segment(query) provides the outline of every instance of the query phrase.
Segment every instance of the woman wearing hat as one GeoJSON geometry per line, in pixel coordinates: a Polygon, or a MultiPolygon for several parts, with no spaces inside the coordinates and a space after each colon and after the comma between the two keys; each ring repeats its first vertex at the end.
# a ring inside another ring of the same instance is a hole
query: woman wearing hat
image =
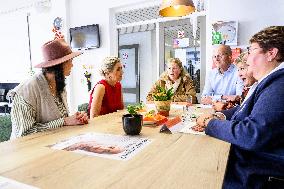
{"type": "Polygon", "coordinates": [[[86,113],[77,113],[71,116],[68,116],[68,108],[65,87],[65,77],[70,75],[71,69],[73,65],[71,60],[75,57],[80,55],[80,52],[72,52],[68,44],[62,39],[55,39],[57,40],[50,41],[44,44],[42,48],[43,56],[45,61],[35,66],[37,68],[42,68],[42,73],[36,75],[28,81],[21,84],[13,90],[13,106],[11,112],[12,130],[11,139],[27,135],[33,133],[44,131],[51,129],[69,125],[82,125],[88,122],[86,113]]]}
{"type": "Polygon", "coordinates": [[[105,58],[102,63],[100,73],[105,78],[98,82],[92,90],[90,96],[88,111],[90,118],[96,117],[97,116],[106,114],[111,113],[124,108],[123,102],[122,89],[120,81],[122,80],[123,68],[120,59],[117,57],[110,57],[105,58]]]}
{"type": "Polygon", "coordinates": [[[232,143],[223,188],[284,188],[284,93],[283,87],[284,81],[284,26],[271,26],[253,35],[250,41],[250,47],[248,53],[248,70],[258,82],[255,89],[248,99],[246,99],[238,110],[234,114],[230,120],[220,120],[209,114],[203,114],[197,120],[197,124],[204,128],[206,134],[213,137],[232,143]]]}

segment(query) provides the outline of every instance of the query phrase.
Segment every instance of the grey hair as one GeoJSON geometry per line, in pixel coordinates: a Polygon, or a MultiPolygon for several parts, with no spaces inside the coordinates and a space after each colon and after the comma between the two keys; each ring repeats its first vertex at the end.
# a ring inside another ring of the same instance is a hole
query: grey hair
{"type": "Polygon", "coordinates": [[[104,58],[104,60],[102,62],[101,66],[100,73],[102,76],[107,76],[105,75],[113,71],[114,68],[117,63],[121,61],[120,60],[118,57],[112,56],[111,56],[104,58]]]}

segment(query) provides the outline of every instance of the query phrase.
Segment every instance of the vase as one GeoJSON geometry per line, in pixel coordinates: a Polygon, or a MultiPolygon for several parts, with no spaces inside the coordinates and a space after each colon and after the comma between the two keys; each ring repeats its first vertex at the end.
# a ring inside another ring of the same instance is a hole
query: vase
{"type": "Polygon", "coordinates": [[[126,114],[122,116],[123,129],[127,135],[136,135],[140,134],[142,128],[143,122],[143,116],[139,114],[134,115],[128,114],[126,114]]]}
{"type": "Polygon", "coordinates": [[[154,101],[155,106],[157,111],[160,115],[167,116],[169,116],[169,113],[171,104],[171,100],[167,100],[169,101],[154,101]]]}

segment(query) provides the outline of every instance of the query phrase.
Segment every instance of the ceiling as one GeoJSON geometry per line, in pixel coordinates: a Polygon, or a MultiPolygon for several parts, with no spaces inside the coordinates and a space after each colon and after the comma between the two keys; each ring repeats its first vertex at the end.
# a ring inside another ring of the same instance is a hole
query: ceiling
{"type": "Polygon", "coordinates": [[[27,9],[33,7],[41,6],[51,2],[51,0],[15,0],[3,1],[4,0],[0,1],[0,15],[6,14],[22,10],[27,9]]]}

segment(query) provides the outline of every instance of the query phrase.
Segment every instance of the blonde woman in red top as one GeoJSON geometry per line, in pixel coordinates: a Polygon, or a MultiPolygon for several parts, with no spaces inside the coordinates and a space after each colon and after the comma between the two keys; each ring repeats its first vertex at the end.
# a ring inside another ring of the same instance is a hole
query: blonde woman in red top
{"type": "Polygon", "coordinates": [[[117,57],[106,57],[103,61],[100,71],[101,74],[104,78],[95,85],[91,92],[88,110],[89,116],[91,119],[97,116],[106,114],[111,113],[124,108],[123,102],[122,89],[120,81],[122,80],[123,68],[119,58],[117,57]]]}

